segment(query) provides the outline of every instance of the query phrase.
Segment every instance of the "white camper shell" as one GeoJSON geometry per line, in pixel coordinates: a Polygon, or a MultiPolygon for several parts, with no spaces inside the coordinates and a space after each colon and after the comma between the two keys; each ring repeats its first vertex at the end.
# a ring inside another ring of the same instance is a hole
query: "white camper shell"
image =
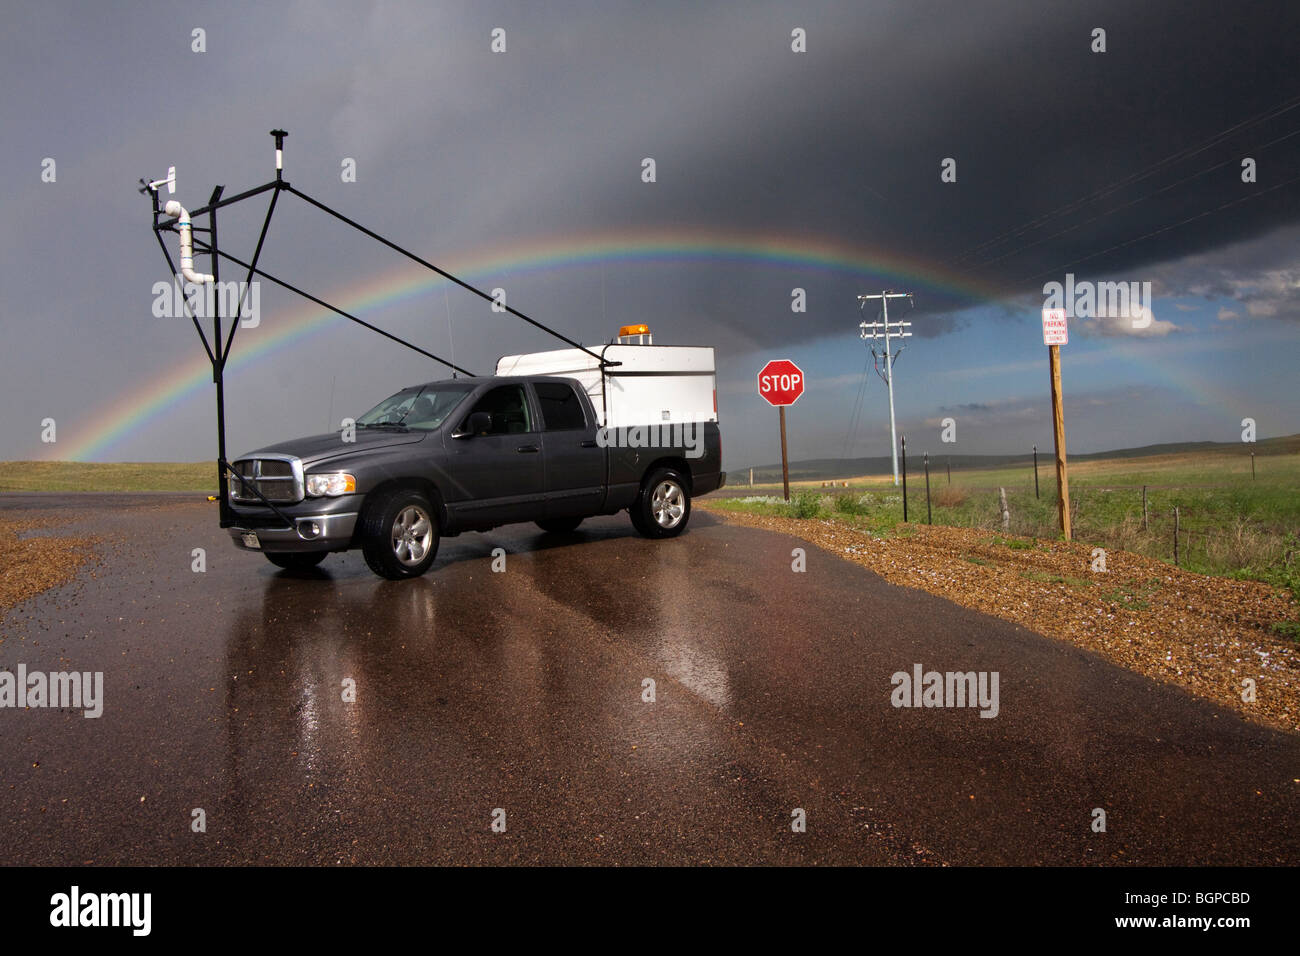
{"type": "Polygon", "coordinates": [[[609,428],[642,425],[718,421],[714,348],[702,347],[612,344],[592,347],[591,351],[616,365],[602,367],[597,359],[581,349],[566,349],[500,357],[496,369],[497,376],[550,375],[572,377],[583,385],[602,425],[609,428]]]}

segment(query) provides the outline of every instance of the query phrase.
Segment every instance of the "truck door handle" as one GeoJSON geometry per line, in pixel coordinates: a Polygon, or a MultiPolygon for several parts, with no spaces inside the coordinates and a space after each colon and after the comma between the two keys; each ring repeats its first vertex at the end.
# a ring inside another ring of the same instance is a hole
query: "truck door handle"
{"type": "Polygon", "coordinates": [[[539,445],[531,444],[529,445],[522,445],[517,447],[517,453],[536,453],[540,451],[539,445]]]}
{"type": "Polygon", "coordinates": [[[597,447],[597,441],[593,439],[589,440],[584,440],[580,441],[580,447],[585,448],[593,448],[597,447]]]}

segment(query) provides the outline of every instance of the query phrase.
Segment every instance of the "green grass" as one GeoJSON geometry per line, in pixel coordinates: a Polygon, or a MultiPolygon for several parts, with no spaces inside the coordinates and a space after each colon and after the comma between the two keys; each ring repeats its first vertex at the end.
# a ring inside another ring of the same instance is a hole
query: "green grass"
{"type": "Polygon", "coordinates": [[[990,543],[1002,546],[1012,550],[1028,550],[1036,547],[1035,541],[1023,538],[1009,538],[995,537],[990,539],[990,543]]]}
{"type": "MultiPolygon", "coordinates": [[[[1300,596],[1300,453],[1289,447],[1268,451],[1261,445],[1252,479],[1249,448],[1080,461],[1069,468],[1074,540],[1102,548],[1128,551],[1173,562],[1173,508],[1179,508],[1179,565],[1194,572],[1259,580],[1300,596]],[[1147,522],[1142,519],[1142,488],[1147,485],[1147,522]]],[[[1055,474],[1050,454],[1039,454],[1039,497],[1035,497],[1032,464],[953,472],[951,484],[938,457],[931,464],[931,506],[934,524],[983,529],[994,533],[993,542],[1018,550],[1036,546],[1029,539],[1059,539],[1055,474]],[[1003,535],[998,488],[1006,489],[1010,522],[1003,535]]],[[[831,517],[888,534],[903,529],[901,492],[887,475],[851,479],[848,488],[821,489],[815,480],[794,488],[797,509],[778,502],[779,486],[725,489],[724,494],[768,495],[769,513],[793,517],[831,517]]],[[[913,524],[926,522],[926,481],[909,459],[908,479],[909,519],[913,524]]],[[[725,499],[713,498],[722,507],[735,507],[725,499]]],[[[1125,600],[1142,603],[1141,595],[1130,595],[1125,600]]]]}
{"type": "Polygon", "coordinates": [[[1107,592],[1102,595],[1103,599],[1130,610],[1148,610],[1150,606],[1150,599],[1160,588],[1159,582],[1149,582],[1136,588],[1127,589],[1121,588],[1107,592]]]}
{"type": "Polygon", "coordinates": [[[895,495],[881,493],[827,494],[810,489],[802,489],[793,493],[789,502],[783,501],[779,495],[762,495],[742,497],[712,497],[707,499],[714,505],[726,510],[805,520],[835,518],[853,527],[869,531],[878,537],[894,533],[912,533],[902,523],[898,509],[901,498],[895,495]]]}
{"type": "Polygon", "coordinates": [[[190,491],[215,493],[217,486],[216,466],[213,462],[191,463],[96,463],[23,461],[19,462],[0,462],[0,492],[33,491],[104,491],[125,492],[190,491]]]}
{"type": "Polygon", "coordinates": [[[1093,582],[1086,579],[1065,575],[1053,574],[1048,572],[1032,571],[1020,572],[1022,578],[1041,583],[1056,583],[1067,584],[1072,587],[1079,588],[1091,587],[1093,582]]]}
{"type": "Polygon", "coordinates": [[[821,496],[811,491],[800,491],[794,495],[788,507],[791,518],[806,519],[819,517],[822,512],[821,496]]]}

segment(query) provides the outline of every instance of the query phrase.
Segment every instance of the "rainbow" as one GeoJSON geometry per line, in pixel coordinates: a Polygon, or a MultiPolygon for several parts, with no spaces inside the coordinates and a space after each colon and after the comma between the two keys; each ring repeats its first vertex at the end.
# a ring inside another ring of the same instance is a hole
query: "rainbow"
{"type": "MultiPolygon", "coordinates": [[[[876,249],[812,237],[692,230],[649,230],[632,233],[591,234],[523,242],[469,256],[445,267],[472,283],[500,275],[629,263],[724,263],[890,277],[969,300],[988,301],[997,297],[992,287],[925,262],[876,249]]],[[[77,426],[68,445],[60,442],[55,454],[63,460],[98,460],[126,437],[159,420],[180,403],[211,386],[211,369],[206,355],[196,344],[194,358],[107,403],[94,417],[77,426]]],[[[237,335],[226,371],[247,367],[347,320],[306,301],[264,320],[252,345],[237,335]]],[[[429,293],[447,281],[415,263],[342,288],[321,298],[357,316],[429,293]]],[[[42,447],[46,458],[57,446],[42,447]]]]}

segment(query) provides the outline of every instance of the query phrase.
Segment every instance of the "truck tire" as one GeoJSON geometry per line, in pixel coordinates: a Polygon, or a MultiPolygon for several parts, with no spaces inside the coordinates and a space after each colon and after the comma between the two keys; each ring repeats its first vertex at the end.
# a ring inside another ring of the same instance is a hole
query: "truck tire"
{"type": "Polygon", "coordinates": [[[434,509],[426,496],[411,488],[398,488],[380,494],[375,500],[367,502],[360,519],[360,539],[365,562],[375,574],[390,580],[400,580],[419,576],[425,573],[433,563],[438,548],[439,534],[434,509]]]}
{"type": "Polygon", "coordinates": [[[265,557],[273,564],[280,568],[297,571],[305,571],[314,568],[321,563],[329,552],[323,551],[316,552],[281,552],[277,553],[265,552],[265,557]]]}
{"type": "Polygon", "coordinates": [[[635,501],[629,509],[632,522],[637,531],[645,537],[659,539],[678,536],[686,527],[691,513],[691,504],[687,480],[673,468],[661,467],[648,474],[635,501]]]}
{"type": "Polygon", "coordinates": [[[565,518],[556,518],[540,520],[535,523],[543,531],[549,533],[568,533],[574,531],[584,519],[580,517],[569,517],[565,518]]]}

